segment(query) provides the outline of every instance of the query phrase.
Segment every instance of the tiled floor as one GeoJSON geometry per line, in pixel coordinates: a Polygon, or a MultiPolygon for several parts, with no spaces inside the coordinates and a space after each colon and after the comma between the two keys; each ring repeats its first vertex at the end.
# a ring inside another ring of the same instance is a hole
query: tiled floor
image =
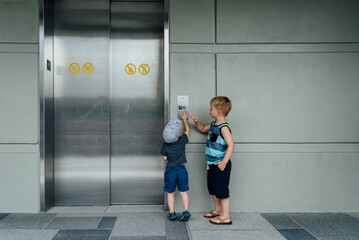
{"type": "Polygon", "coordinates": [[[285,239],[306,240],[318,239],[339,240],[348,240],[359,239],[359,213],[268,213],[264,214],[252,213],[231,213],[233,224],[229,226],[217,226],[209,223],[209,219],[203,218],[203,213],[192,213],[191,219],[186,223],[167,220],[162,206],[111,206],[109,207],[55,207],[44,213],[33,214],[5,213],[0,213],[0,240],[79,240],[83,239],[90,240],[167,240],[208,240],[212,239],[277,240],[285,239]]]}

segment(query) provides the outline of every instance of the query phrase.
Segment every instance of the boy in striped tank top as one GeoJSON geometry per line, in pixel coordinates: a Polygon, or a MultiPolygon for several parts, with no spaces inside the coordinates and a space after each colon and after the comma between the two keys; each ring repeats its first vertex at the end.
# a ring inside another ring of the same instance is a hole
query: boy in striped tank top
{"type": "Polygon", "coordinates": [[[230,111],[232,106],[231,102],[227,97],[221,96],[217,96],[212,99],[210,103],[210,115],[215,119],[212,123],[205,125],[200,122],[196,116],[189,116],[195,123],[198,130],[203,133],[208,133],[206,149],[207,177],[207,182],[208,190],[214,201],[215,209],[209,212],[204,215],[205,218],[210,218],[210,222],[213,224],[222,225],[227,225],[232,224],[229,213],[230,213],[230,208],[229,185],[231,169],[231,163],[230,158],[234,150],[234,144],[230,128],[226,121],[226,117],[230,111]]]}

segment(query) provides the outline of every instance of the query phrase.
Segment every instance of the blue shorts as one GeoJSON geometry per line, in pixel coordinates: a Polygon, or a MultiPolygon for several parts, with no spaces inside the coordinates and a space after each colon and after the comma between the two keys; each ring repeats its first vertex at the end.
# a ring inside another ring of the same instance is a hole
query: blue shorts
{"type": "Polygon", "coordinates": [[[188,173],[184,165],[181,165],[173,169],[167,170],[165,173],[165,182],[164,191],[170,193],[174,193],[176,189],[176,185],[178,187],[178,191],[182,192],[187,191],[189,190],[188,183],[188,173]]]}
{"type": "Polygon", "coordinates": [[[209,165],[209,168],[207,174],[207,184],[208,190],[210,195],[214,195],[219,199],[224,199],[229,197],[229,187],[231,168],[231,160],[229,160],[223,172],[219,169],[217,165],[209,165]]]}

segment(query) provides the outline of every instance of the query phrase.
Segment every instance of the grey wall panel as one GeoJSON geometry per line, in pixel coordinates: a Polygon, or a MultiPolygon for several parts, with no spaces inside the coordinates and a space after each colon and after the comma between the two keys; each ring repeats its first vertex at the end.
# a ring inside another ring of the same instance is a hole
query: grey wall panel
{"type": "MultiPolygon", "coordinates": [[[[359,202],[359,191],[357,185],[359,178],[357,171],[359,164],[358,160],[359,152],[353,153],[301,153],[297,152],[287,153],[241,153],[236,152],[233,156],[233,161],[230,186],[231,202],[231,211],[259,212],[346,212],[357,211],[359,202]]],[[[240,145],[237,150],[240,150],[240,145]]]]}
{"type": "Polygon", "coordinates": [[[261,0],[256,1],[246,0],[222,0],[217,2],[217,42],[222,43],[268,43],[273,42],[277,43],[296,42],[359,42],[359,33],[358,29],[359,21],[359,2],[355,0],[347,0],[343,1],[335,0],[320,0],[316,1],[306,0],[301,1],[291,0],[275,0],[271,1],[261,0]]]}
{"type": "MultiPolygon", "coordinates": [[[[215,56],[212,54],[172,54],[170,60],[170,117],[173,118],[177,116],[177,95],[189,95],[189,114],[198,116],[201,122],[206,124],[213,121],[209,114],[209,108],[210,110],[209,102],[215,95],[215,56]]],[[[205,134],[201,134],[193,129],[190,134],[190,142],[205,142],[207,138],[205,134]]],[[[190,119],[190,125],[194,126],[193,121],[190,119]]]]}
{"type": "Polygon", "coordinates": [[[35,213],[39,211],[39,161],[38,146],[30,148],[27,146],[16,144],[16,151],[10,146],[14,145],[0,146],[0,187],[1,191],[0,204],[0,212],[31,212],[35,213]]]}
{"type": "Polygon", "coordinates": [[[19,0],[15,1],[7,0],[0,0],[0,42],[5,42],[9,43],[13,42],[22,43],[34,43],[38,42],[38,20],[39,16],[38,11],[38,0],[19,0]]]}
{"type": "Polygon", "coordinates": [[[37,143],[38,141],[38,85],[38,55],[30,53],[0,53],[0,70],[1,74],[0,83],[0,135],[0,143],[37,143]]]}
{"type": "Polygon", "coordinates": [[[227,95],[233,102],[233,109],[228,118],[232,128],[235,142],[359,142],[359,114],[357,107],[359,100],[359,83],[358,79],[359,71],[357,64],[359,60],[359,53],[313,53],[279,54],[220,54],[217,61],[218,77],[218,95],[227,95]]]}
{"type": "Polygon", "coordinates": [[[190,0],[170,0],[170,42],[187,43],[215,43],[215,13],[214,0],[198,0],[194,1],[190,0]]]}

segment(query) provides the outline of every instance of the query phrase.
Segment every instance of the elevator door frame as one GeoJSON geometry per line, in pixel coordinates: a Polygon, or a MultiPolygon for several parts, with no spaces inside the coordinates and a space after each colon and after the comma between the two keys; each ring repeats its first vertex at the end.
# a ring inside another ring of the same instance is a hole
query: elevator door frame
{"type": "MultiPolygon", "coordinates": [[[[54,78],[53,69],[54,65],[53,52],[53,1],[40,0],[39,5],[39,106],[40,111],[39,114],[39,141],[40,163],[40,194],[39,199],[40,211],[45,211],[54,205],[54,157],[53,120],[54,116],[53,107],[54,98],[53,91],[53,82],[54,78]]],[[[163,80],[164,102],[163,107],[164,125],[169,121],[169,59],[170,55],[169,50],[169,0],[164,0],[164,15],[163,56],[163,80]]],[[[164,193],[164,201],[165,207],[167,201],[164,193]]]]}

